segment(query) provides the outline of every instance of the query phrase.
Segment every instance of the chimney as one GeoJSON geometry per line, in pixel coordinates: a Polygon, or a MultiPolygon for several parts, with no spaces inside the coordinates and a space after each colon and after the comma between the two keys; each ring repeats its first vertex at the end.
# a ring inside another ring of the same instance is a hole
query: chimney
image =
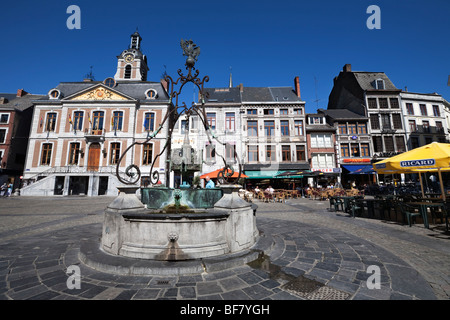
{"type": "Polygon", "coordinates": [[[244,90],[243,84],[241,84],[243,83],[239,84],[240,92],[243,92],[244,90]]]}
{"type": "Polygon", "coordinates": [[[164,79],[160,79],[160,82],[163,87],[164,88],[167,93],[168,91],[168,82],[164,79]]]}
{"type": "Polygon", "coordinates": [[[353,71],[351,69],[351,64],[345,64],[343,68],[343,71],[345,72],[349,72],[353,71]]]}
{"type": "Polygon", "coordinates": [[[22,89],[18,89],[17,91],[17,95],[15,96],[20,97],[21,97],[27,94],[27,93],[26,91],[22,89]]]}
{"type": "Polygon", "coordinates": [[[301,98],[300,87],[299,78],[297,75],[294,79],[294,84],[295,92],[298,98],[301,98]]]}

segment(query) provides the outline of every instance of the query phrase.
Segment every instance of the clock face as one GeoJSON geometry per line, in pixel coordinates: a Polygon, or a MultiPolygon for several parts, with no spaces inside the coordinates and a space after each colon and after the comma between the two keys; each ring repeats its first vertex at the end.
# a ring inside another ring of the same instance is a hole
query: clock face
{"type": "Polygon", "coordinates": [[[132,62],[134,60],[134,56],[131,54],[127,54],[126,56],[125,54],[125,58],[124,56],[126,62],[132,62]]]}

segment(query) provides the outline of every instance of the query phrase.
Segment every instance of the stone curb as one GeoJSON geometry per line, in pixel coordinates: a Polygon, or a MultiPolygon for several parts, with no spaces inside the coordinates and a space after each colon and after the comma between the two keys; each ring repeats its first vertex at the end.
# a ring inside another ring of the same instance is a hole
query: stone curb
{"type": "Polygon", "coordinates": [[[94,240],[87,240],[82,242],[78,256],[80,261],[93,269],[100,271],[119,275],[160,276],[186,275],[199,274],[206,272],[211,272],[220,271],[241,266],[249,262],[256,260],[263,251],[269,249],[273,242],[270,236],[259,236],[257,243],[252,248],[236,253],[213,257],[191,260],[173,262],[169,261],[164,261],[148,260],[111,255],[101,250],[99,242],[94,240]]]}

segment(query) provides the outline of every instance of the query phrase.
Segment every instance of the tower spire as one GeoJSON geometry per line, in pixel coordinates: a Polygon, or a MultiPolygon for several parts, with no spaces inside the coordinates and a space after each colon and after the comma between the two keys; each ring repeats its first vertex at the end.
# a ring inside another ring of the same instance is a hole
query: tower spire
{"type": "Polygon", "coordinates": [[[131,44],[130,48],[140,50],[140,43],[142,39],[140,36],[139,32],[137,27],[136,30],[131,36],[131,44]]]}

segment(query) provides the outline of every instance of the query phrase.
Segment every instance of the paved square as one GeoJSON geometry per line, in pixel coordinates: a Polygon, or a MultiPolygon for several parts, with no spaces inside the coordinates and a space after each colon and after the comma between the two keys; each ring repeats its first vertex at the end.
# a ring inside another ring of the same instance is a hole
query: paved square
{"type": "Polygon", "coordinates": [[[203,300],[216,299],[233,300],[272,299],[277,300],[338,299],[370,300],[375,299],[437,299],[448,300],[450,295],[450,238],[438,228],[426,229],[420,225],[409,226],[391,222],[364,218],[353,218],[344,213],[329,211],[329,201],[310,200],[305,198],[289,199],[284,203],[267,203],[257,202],[257,225],[261,235],[259,242],[265,244],[264,256],[252,263],[245,264],[218,271],[208,271],[196,274],[165,277],[150,275],[135,275],[113,274],[96,270],[82,263],[79,258],[81,242],[88,240],[100,241],[104,208],[115,198],[107,197],[50,197],[46,198],[22,197],[13,197],[0,200],[0,299],[24,300],[29,299],[131,300],[152,299],[203,300]],[[69,265],[79,265],[81,274],[81,289],[69,289],[66,282],[69,276],[66,272],[69,265]],[[375,265],[380,269],[381,289],[369,289],[366,284],[371,274],[367,272],[368,267],[375,265]],[[315,286],[300,286],[302,280],[315,286]]]}

